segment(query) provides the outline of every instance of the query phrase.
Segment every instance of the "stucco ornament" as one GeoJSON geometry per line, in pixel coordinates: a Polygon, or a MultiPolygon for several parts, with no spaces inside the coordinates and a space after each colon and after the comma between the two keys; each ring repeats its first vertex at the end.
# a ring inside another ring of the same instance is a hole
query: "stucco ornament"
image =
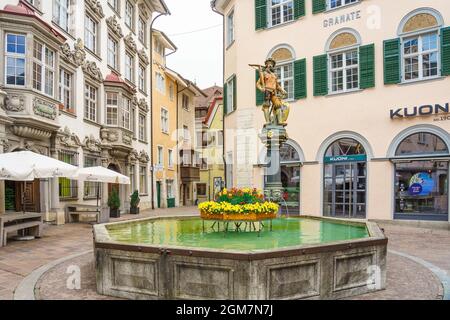
{"type": "Polygon", "coordinates": [[[142,98],[139,101],[138,106],[139,104],[139,108],[147,112],[149,111],[149,107],[147,102],[146,99],[142,98]]]}
{"type": "Polygon", "coordinates": [[[25,97],[21,95],[17,95],[13,94],[14,95],[8,95],[4,100],[4,109],[7,111],[16,112],[20,112],[24,110],[25,108],[25,97]]]}
{"type": "Polygon", "coordinates": [[[103,82],[103,76],[99,67],[98,68],[95,62],[86,61],[83,65],[82,67],[84,74],[99,82],[103,82]]]}
{"type": "Polygon", "coordinates": [[[3,89],[3,88],[0,84],[0,108],[4,109],[5,108],[7,93],[1,89],[3,89]]]}
{"type": "Polygon", "coordinates": [[[289,113],[289,104],[284,101],[287,97],[287,92],[282,87],[279,81],[279,79],[275,71],[276,61],[272,58],[268,58],[265,63],[265,66],[254,64],[250,65],[251,67],[256,68],[259,72],[259,78],[256,85],[257,89],[264,94],[264,103],[262,107],[265,117],[266,125],[277,125],[286,126],[289,113]]]}
{"type": "Polygon", "coordinates": [[[69,127],[66,126],[63,130],[60,130],[58,138],[59,138],[59,144],[65,147],[72,148],[76,148],[80,146],[81,144],[80,140],[76,134],[71,132],[69,128],[69,127]]]}
{"type": "Polygon", "coordinates": [[[149,65],[150,61],[149,62],[149,58],[145,50],[144,49],[140,49],[142,50],[138,51],[138,55],[142,62],[144,62],[144,64],[149,65]]]}
{"type": "Polygon", "coordinates": [[[150,160],[150,158],[148,154],[143,150],[142,150],[139,155],[139,162],[144,163],[148,163],[150,160]]]}
{"type": "Polygon", "coordinates": [[[85,3],[88,4],[88,5],[95,15],[96,15],[100,18],[104,18],[105,16],[103,9],[100,3],[100,1],[92,0],[85,0],[85,3]]]}
{"type": "Polygon", "coordinates": [[[133,149],[130,153],[128,158],[129,162],[136,163],[134,162],[138,161],[139,155],[137,151],[133,149]]]}
{"type": "Polygon", "coordinates": [[[122,136],[122,142],[127,145],[132,145],[132,135],[123,133],[122,136]]]}
{"type": "Polygon", "coordinates": [[[98,140],[92,135],[88,136],[86,136],[82,144],[84,149],[91,152],[95,152],[96,153],[101,152],[101,142],[98,140]]]}
{"type": "Polygon", "coordinates": [[[117,20],[115,15],[106,19],[107,24],[109,28],[117,37],[122,38],[123,36],[123,34],[122,29],[117,20]]]}
{"type": "Polygon", "coordinates": [[[124,41],[127,47],[134,53],[138,52],[137,51],[137,45],[132,34],[133,33],[129,33],[124,39],[124,41]]]}
{"type": "Polygon", "coordinates": [[[61,57],[66,61],[78,67],[82,66],[86,58],[86,53],[84,49],[84,45],[82,39],[78,38],[74,46],[74,50],[70,50],[70,46],[68,43],[64,43],[61,47],[61,57]]]}

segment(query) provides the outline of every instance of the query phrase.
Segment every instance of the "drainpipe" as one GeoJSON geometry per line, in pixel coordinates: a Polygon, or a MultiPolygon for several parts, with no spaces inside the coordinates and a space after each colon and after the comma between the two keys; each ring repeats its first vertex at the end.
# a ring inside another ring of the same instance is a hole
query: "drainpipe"
{"type": "MultiPolygon", "coordinates": [[[[223,18],[223,36],[222,34],[223,40],[223,73],[223,81],[222,97],[224,93],[225,79],[225,49],[226,51],[225,44],[225,15],[217,10],[215,6],[216,1],[212,1],[211,4],[212,11],[222,16],[223,18]]],[[[225,123],[225,111],[226,107],[227,106],[223,105],[223,113],[222,117],[223,123],[223,153],[222,157],[224,165],[224,178],[225,184],[224,188],[227,184],[227,169],[226,148],[226,144],[225,123]]],[[[222,101],[226,100],[224,96],[222,101]]]]}
{"type": "Polygon", "coordinates": [[[152,168],[151,177],[151,205],[153,211],[155,208],[154,202],[155,198],[154,191],[154,166],[154,151],[153,144],[154,146],[153,137],[153,113],[154,109],[153,100],[153,60],[153,25],[156,20],[160,17],[164,15],[170,15],[170,12],[165,13],[161,13],[155,17],[152,21],[150,25],[150,43],[149,47],[150,51],[150,88],[151,92],[150,94],[151,98],[150,105],[150,149],[151,147],[150,159],[152,168]]]}

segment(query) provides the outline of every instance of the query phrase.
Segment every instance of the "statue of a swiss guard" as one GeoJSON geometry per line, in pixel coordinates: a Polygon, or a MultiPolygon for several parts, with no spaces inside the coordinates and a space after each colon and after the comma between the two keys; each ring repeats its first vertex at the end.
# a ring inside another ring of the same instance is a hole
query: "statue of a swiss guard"
{"type": "Polygon", "coordinates": [[[275,71],[276,61],[272,58],[268,58],[265,63],[265,66],[255,65],[249,65],[258,68],[259,72],[259,78],[256,84],[257,89],[264,94],[264,103],[262,107],[265,117],[266,125],[277,125],[286,126],[290,108],[288,103],[284,101],[288,96],[287,92],[282,87],[275,71]]]}

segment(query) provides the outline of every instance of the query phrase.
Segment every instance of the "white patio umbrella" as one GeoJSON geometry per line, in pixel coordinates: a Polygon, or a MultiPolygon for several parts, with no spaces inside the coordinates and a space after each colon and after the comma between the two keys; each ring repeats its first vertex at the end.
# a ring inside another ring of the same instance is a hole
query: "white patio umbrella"
{"type": "MultiPolygon", "coordinates": [[[[42,155],[29,151],[18,151],[20,152],[15,152],[0,154],[0,180],[23,181],[25,185],[26,181],[33,181],[36,179],[59,178],[69,178],[76,174],[78,168],[76,167],[53,158],[42,155]]],[[[25,213],[24,202],[24,191],[22,197],[22,208],[25,213]]]]}
{"type": "MultiPolygon", "coordinates": [[[[131,184],[130,178],[126,176],[112,170],[100,166],[98,167],[90,167],[78,169],[77,174],[72,178],[82,181],[107,183],[122,184],[127,185],[131,184]]],[[[97,186],[97,206],[98,208],[99,196],[99,186],[97,186]]]]}

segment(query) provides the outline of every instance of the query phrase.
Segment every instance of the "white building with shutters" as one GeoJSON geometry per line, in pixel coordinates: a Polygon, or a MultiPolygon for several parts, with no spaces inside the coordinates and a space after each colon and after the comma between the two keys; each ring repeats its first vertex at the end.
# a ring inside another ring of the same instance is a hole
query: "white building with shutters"
{"type": "Polygon", "coordinates": [[[447,0],[399,0],[395,1],[375,0],[214,0],[212,4],[213,10],[223,16],[224,22],[225,145],[226,174],[227,186],[245,187],[252,186],[264,188],[264,147],[257,137],[264,124],[261,95],[255,92],[255,72],[248,64],[262,64],[269,56],[277,60],[277,71],[282,85],[288,93],[291,110],[287,128],[290,139],[282,150],[281,170],[286,202],[283,210],[295,214],[384,220],[449,221],[448,177],[450,156],[450,94],[450,7],[447,0]]]}
{"type": "MultiPolygon", "coordinates": [[[[168,14],[168,9],[163,0],[2,0],[0,6],[0,139],[2,143],[2,153],[26,149],[59,159],[81,167],[92,166],[104,166],[131,177],[132,186],[101,185],[103,208],[112,189],[118,189],[121,201],[121,213],[128,213],[130,194],[136,189],[141,194],[141,210],[151,207],[151,175],[150,148],[151,45],[150,30],[154,13],[168,14]]],[[[67,218],[64,213],[66,206],[74,204],[96,205],[97,185],[62,179],[51,179],[28,183],[26,187],[25,210],[45,213],[45,220],[63,224],[67,218]]],[[[5,210],[22,211],[20,197],[22,185],[11,180],[0,184],[0,214],[5,210]]]]}

